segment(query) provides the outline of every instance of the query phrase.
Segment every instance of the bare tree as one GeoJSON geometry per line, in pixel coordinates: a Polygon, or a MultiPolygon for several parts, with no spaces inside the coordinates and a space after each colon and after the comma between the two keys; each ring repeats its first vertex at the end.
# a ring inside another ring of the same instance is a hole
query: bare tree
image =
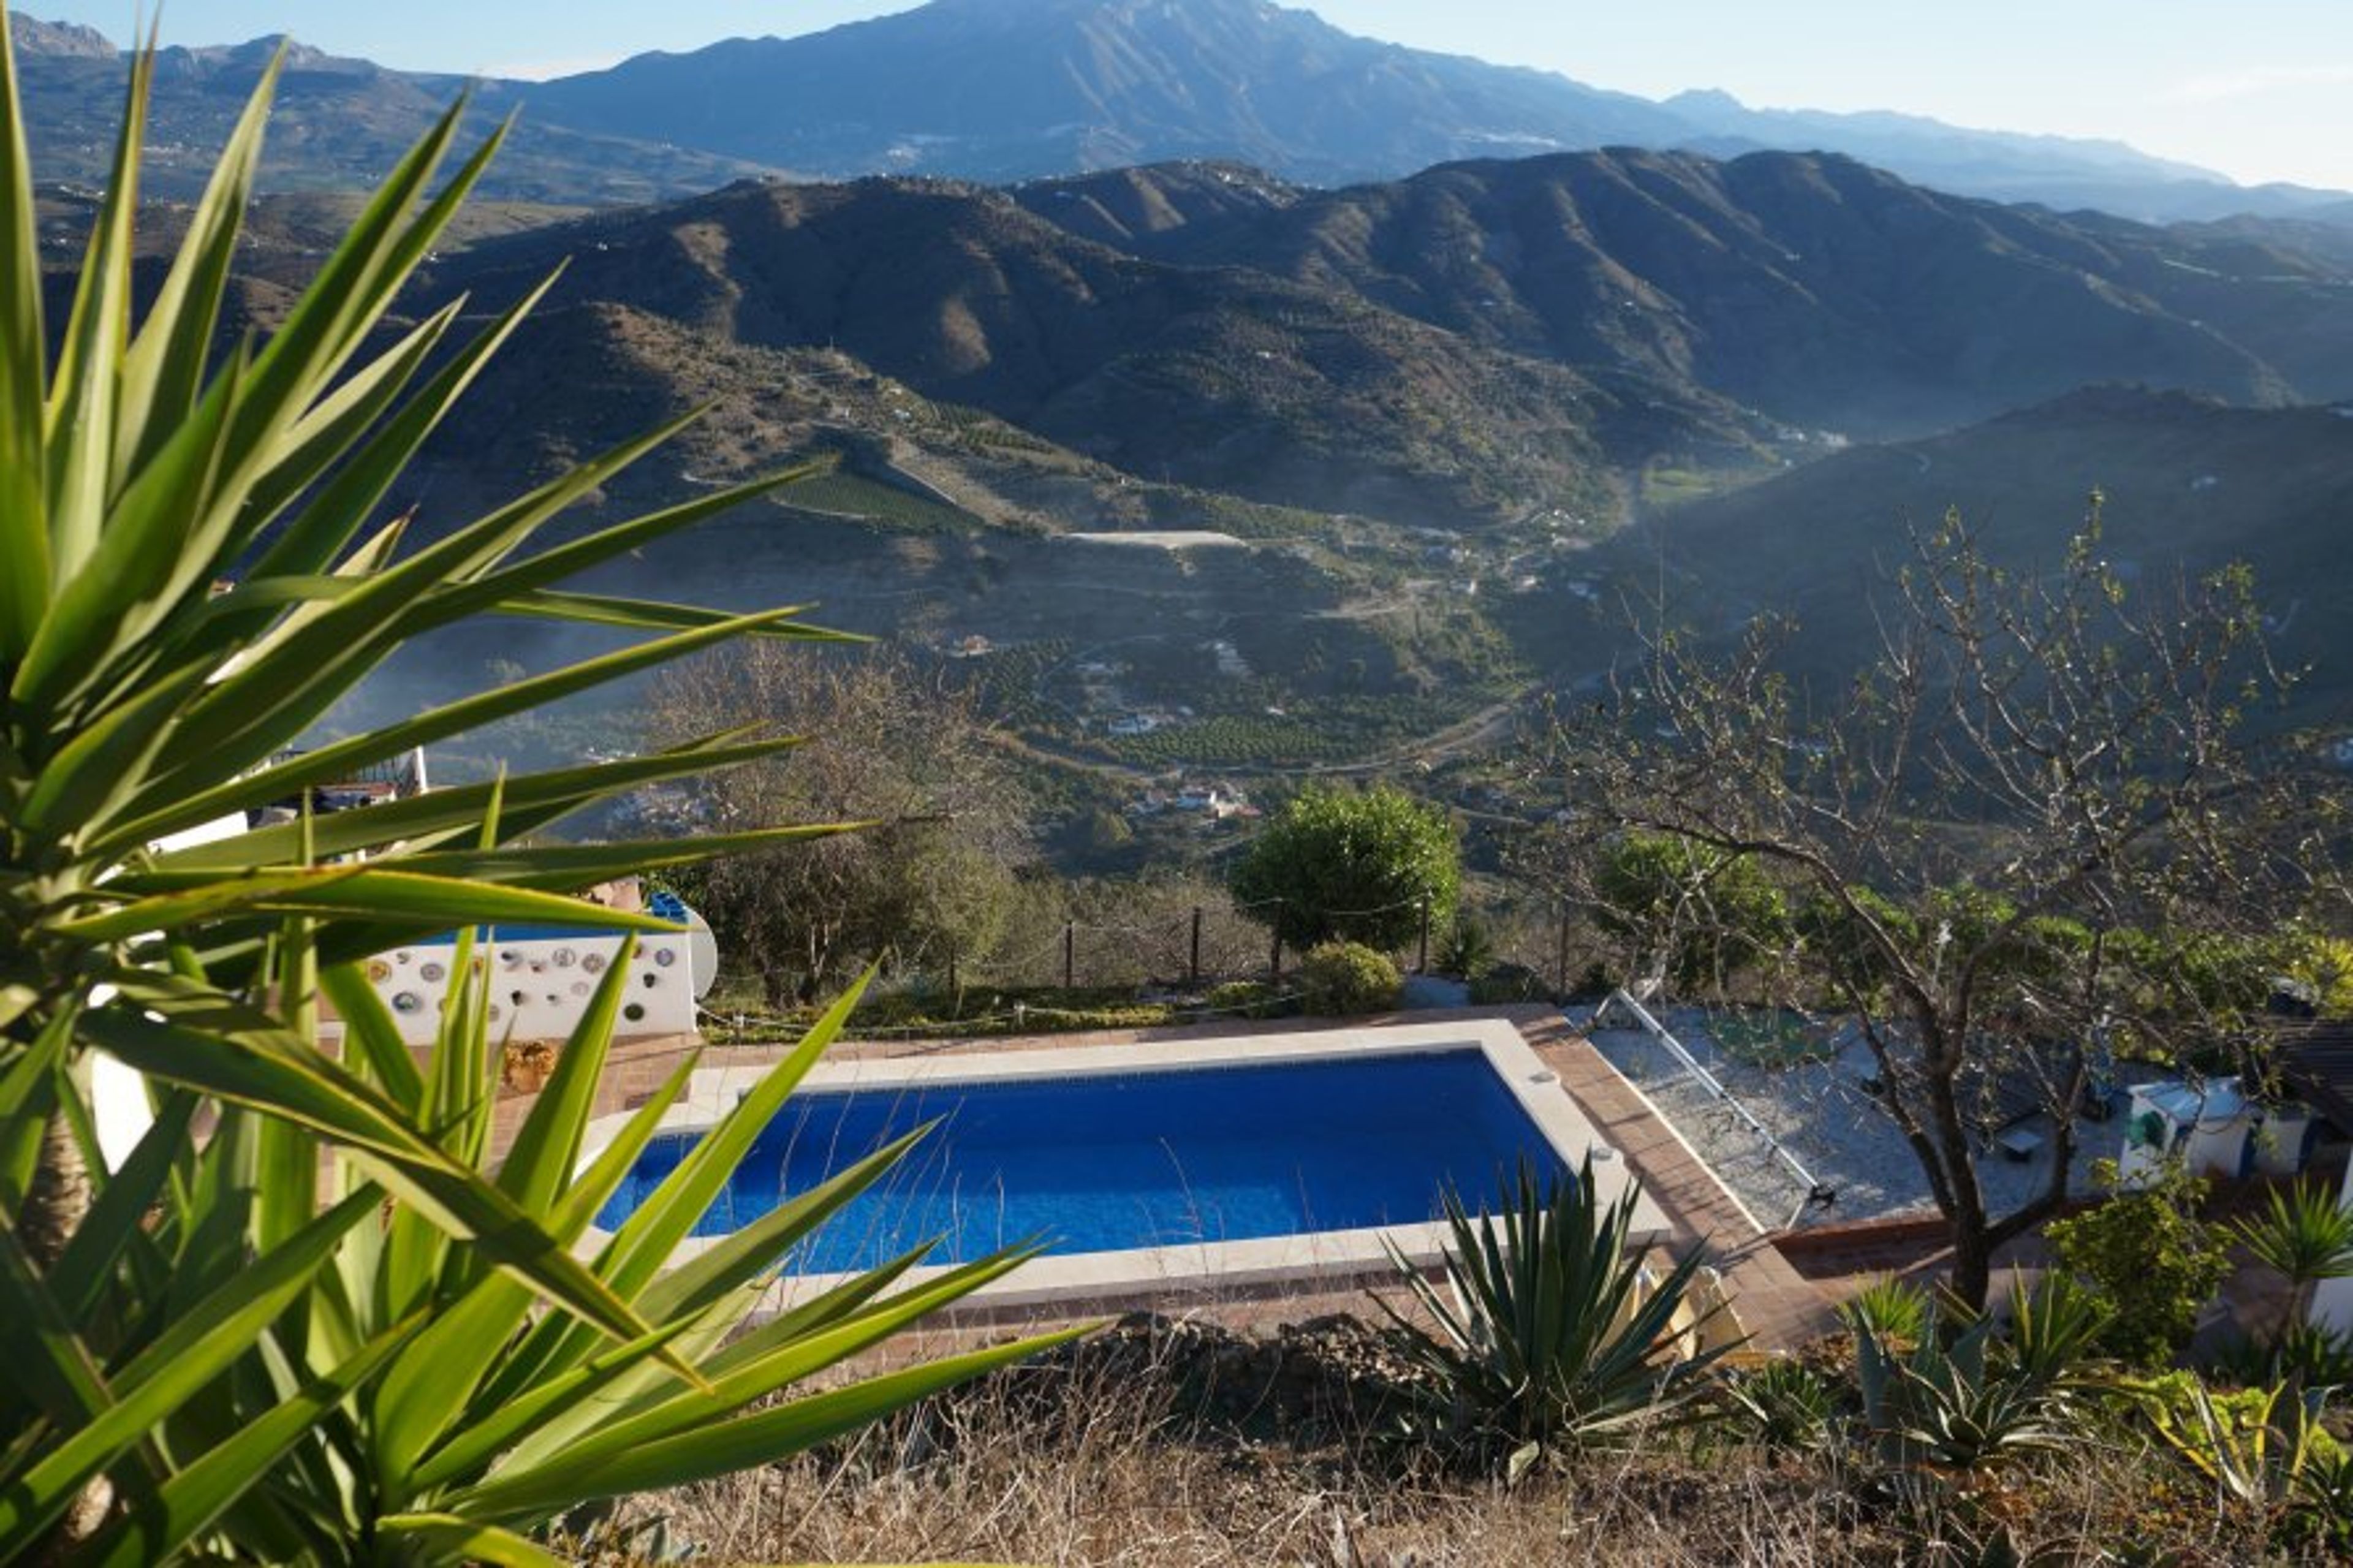
{"type": "MultiPolygon", "coordinates": [[[[1914,560],[1895,579],[1877,651],[1845,690],[1814,707],[1782,671],[1788,627],[1753,625],[1728,651],[1707,653],[1676,635],[1650,637],[1641,672],[1595,710],[1559,724],[1549,765],[1564,779],[1588,850],[1627,832],[1663,835],[1694,847],[1694,875],[1717,875],[1728,859],[1755,864],[1785,888],[1793,911],[1781,949],[1754,965],[1762,981],[1843,1011],[1873,1056],[1883,1105],[1915,1157],[1949,1232],[1954,1289],[1982,1300],[1995,1249],[2050,1215],[2069,1195],[2074,1112],[2104,1056],[2177,1057],[2188,1047],[2231,1044],[2264,995],[2260,937],[2280,925],[2293,794],[2256,768],[2240,740],[2243,710],[2276,689],[2243,570],[2223,571],[2137,603],[2099,555],[2099,497],[2086,530],[2048,574],[2013,574],[1991,563],[1957,513],[1914,542],[1914,560]],[[2049,1180],[2031,1201],[2006,1214],[1990,1213],[1975,1168],[1997,1105],[2041,1108],[2054,1128],[2049,1180]]],[[[1704,918],[1708,898],[1661,900],[1682,919],[1704,918]]]]}
{"type": "Polygon", "coordinates": [[[679,668],[662,681],[652,701],[658,736],[686,735],[751,723],[805,737],[784,756],[702,780],[698,808],[722,829],[737,822],[791,820],[865,824],[861,830],[726,858],[697,872],[691,893],[732,956],[757,974],[772,1006],[816,998],[859,962],[944,964],[950,948],[969,954],[994,943],[1010,898],[1015,867],[1026,853],[1025,811],[1012,767],[990,742],[967,695],[895,652],[863,649],[822,658],[752,644],[679,668]]]}

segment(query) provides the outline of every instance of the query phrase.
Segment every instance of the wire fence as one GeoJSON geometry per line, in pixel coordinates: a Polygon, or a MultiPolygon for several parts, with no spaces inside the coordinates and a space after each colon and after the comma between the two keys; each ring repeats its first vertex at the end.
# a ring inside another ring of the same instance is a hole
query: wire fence
{"type": "MultiPolygon", "coordinates": [[[[920,968],[953,986],[984,983],[1008,986],[1097,989],[1126,986],[1200,988],[1225,981],[1258,980],[1280,984],[1304,955],[1277,935],[1281,901],[1197,900],[1167,907],[1141,900],[1110,907],[1092,899],[1060,911],[1033,910],[1011,924],[1011,933],[980,952],[935,943],[920,968]]],[[[1539,900],[1485,904],[1448,920],[1420,899],[1360,910],[1325,910],[1325,916],[1342,923],[1402,916],[1409,936],[1386,954],[1406,973],[1456,973],[1509,964],[1556,993],[1567,992],[1588,958],[1577,922],[1562,904],[1539,900]]]]}
{"type": "MultiPolygon", "coordinates": [[[[863,1038],[937,1032],[943,1007],[974,1033],[1085,1025],[1117,1008],[1121,1001],[1180,1005],[1187,1017],[1243,1016],[1296,998],[1301,953],[1278,936],[1281,900],[1236,901],[1212,884],[1191,881],[1171,885],[1057,883],[1035,887],[987,943],[936,939],[919,951],[896,953],[883,970],[877,1005],[864,1009],[857,1030],[863,1038]],[[920,1012],[926,1021],[901,1026],[884,1020],[892,1010],[920,1012]],[[987,998],[996,993],[1025,993],[991,1010],[987,998]]],[[[1449,917],[1416,898],[1368,909],[1324,911],[1343,923],[1389,918],[1409,935],[1387,954],[1404,974],[1466,980],[1479,974],[1509,973],[1512,1001],[1567,994],[1589,961],[1589,941],[1570,910],[1558,900],[1485,898],[1449,917]]],[[[728,986],[714,1000],[711,1018],[721,1026],[748,1029],[781,1026],[787,1016],[758,1005],[739,987],[728,986]]]]}

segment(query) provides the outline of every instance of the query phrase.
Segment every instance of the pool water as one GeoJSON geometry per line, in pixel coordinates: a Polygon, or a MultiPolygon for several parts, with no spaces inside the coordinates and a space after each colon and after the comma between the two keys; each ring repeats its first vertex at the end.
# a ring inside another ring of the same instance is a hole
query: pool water
{"type": "MultiPolygon", "coordinates": [[[[763,1133],[695,1232],[725,1235],[929,1119],[942,1123],[883,1179],[834,1217],[785,1262],[786,1273],[828,1273],[871,1266],[938,1236],[930,1263],[964,1262],[1010,1243],[1039,1237],[1053,1253],[1099,1252],[1420,1223],[1441,1215],[1440,1194],[1451,1183],[1474,1209],[1525,1157],[1551,1177],[1564,1163],[1477,1049],[997,1082],[801,1092],[763,1133]]],[[[691,1133],[658,1138],[599,1215],[600,1227],[615,1229],[692,1146],[691,1133]]]]}

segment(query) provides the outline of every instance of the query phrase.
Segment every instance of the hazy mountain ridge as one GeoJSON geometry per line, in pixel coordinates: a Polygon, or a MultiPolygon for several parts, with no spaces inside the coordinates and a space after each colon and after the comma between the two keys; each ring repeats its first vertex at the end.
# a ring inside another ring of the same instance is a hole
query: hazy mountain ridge
{"type": "Polygon", "coordinates": [[[685,54],[641,56],[615,68],[522,89],[552,116],[835,175],[885,170],[1000,180],[1184,157],[1238,159],[1314,184],[1385,176],[1452,157],[1675,137],[1681,121],[1643,99],[1584,87],[1564,78],[1388,45],[1343,33],[1309,13],[1244,0],[939,0],[920,9],[790,38],[733,39],[685,54]]]}
{"type": "Polygon", "coordinates": [[[1909,114],[1750,109],[1722,91],[1694,90],[1658,102],[1537,71],[1353,37],[1306,12],[1244,0],[940,0],[914,10],[790,38],[734,39],[687,53],[642,56],[608,69],[518,89],[557,118],[835,175],[881,171],[947,174],[996,181],[1179,159],[1240,160],[1297,182],[1324,185],[1396,178],[1442,162],[1631,145],[1729,155],[1759,148],[1842,153],[1943,190],[2063,208],[2096,207],[2147,220],[2213,219],[2239,212],[2329,218],[2330,194],[2282,186],[2242,189],[2219,174],[2109,142],[1967,129],[1909,114]]]}
{"type": "MultiPolygon", "coordinates": [[[[413,76],[297,45],[290,50],[270,119],[260,176],[265,190],[369,191],[464,88],[458,79],[413,76]]],[[[588,206],[640,202],[688,195],[762,171],[759,166],[723,155],[568,129],[533,116],[518,122],[480,188],[484,197],[588,206]]],[[[43,180],[102,187],[108,178],[128,71],[126,58],[95,30],[37,21],[11,12],[30,153],[43,180]]],[[[150,198],[194,199],[279,41],[259,39],[239,45],[158,52],[142,192],[150,198]]],[[[495,112],[478,111],[461,135],[460,153],[470,152],[497,123],[495,112]]],[[[493,89],[484,95],[484,111],[495,108],[493,89]]]]}
{"type": "Polygon", "coordinates": [[[1443,166],[1399,182],[1204,207],[1201,192],[1223,190],[1219,173],[1190,165],[1039,183],[1017,192],[1032,211],[1100,229],[1106,190],[1163,219],[1142,241],[1156,258],[1199,266],[1245,266],[1319,288],[1345,288],[1379,305],[1507,352],[1706,390],[1787,422],[1873,436],[1913,435],[2056,395],[2086,382],[2137,380],[2262,403],[2353,395],[2346,334],[2353,331],[2353,268],[2240,229],[2181,232],[2091,215],[2077,218],[1944,195],[1840,157],[1762,153],[1723,163],[1693,155],[1620,151],[1443,166]]]}
{"type": "MultiPolygon", "coordinates": [[[[1692,89],[1660,103],[1540,71],[1377,42],[1258,0],[936,0],[918,9],[793,37],[736,38],[542,83],[493,81],[476,88],[485,110],[531,110],[491,188],[500,195],[589,205],[684,195],[765,167],[836,178],[874,173],[931,174],[997,182],[1176,160],[1240,161],[1314,185],[1394,179],[1442,162],[1631,145],[1732,156],[1758,148],[1841,153],[1942,190],[2064,209],[2095,208],[2148,221],[2217,220],[2242,213],[2353,226],[2353,195],[2281,185],[2242,188],[2220,175],[2109,142],[1967,129],[1903,113],[1752,109],[1719,90],[1692,89]]],[[[294,75],[340,99],[342,123],[294,93],[279,115],[287,132],[264,177],[281,186],[349,186],[386,167],[401,143],[396,130],[464,85],[457,76],[396,72],[301,50],[294,75]]],[[[109,81],[120,81],[121,59],[92,30],[14,16],[37,126],[53,175],[102,176],[109,81]]],[[[203,102],[205,85],[223,95],[267,56],[269,40],[173,52],[159,100],[159,169],[168,186],[196,170],[168,143],[217,138],[233,106],[203,102]]]]}
{"type": "MultiPolygon", "coordinates": [[[[1795,621],[1789,664],[1827,690],[1846,679],[1878,635],[1872,603],[1889,603],[1891,574],[1909,556],[1908,529],[1932,529],[1948,508],[1958,509],[1994,560],[2014,570],[2051,570],[2086,518],[2091,491],[2104,493],[2101,551],[2137,594],[2161,596],[2172,578],[2242,561],[2253,567],[2272,652],[2284,669],[2310,668],[2287,708],[2254,714],[2263,728],[2353,717],[2353,673],[2342,668],[2342,628],[2353,605],[2347,544],[2353,540],[2353,416],[2328,407],[2249,409],[2188,394],[2097,386],[1960,430],[1903,445],[1852,449],[1745,489],[1664,511],[1600,547],[1596,564],[1645,588],[1666,583],[1670,621],[1727,633],[1764,612],[1795,621]]],[[[1602,635],[1597,630],[1583,655],[1596,658],[1602,635]]]]}

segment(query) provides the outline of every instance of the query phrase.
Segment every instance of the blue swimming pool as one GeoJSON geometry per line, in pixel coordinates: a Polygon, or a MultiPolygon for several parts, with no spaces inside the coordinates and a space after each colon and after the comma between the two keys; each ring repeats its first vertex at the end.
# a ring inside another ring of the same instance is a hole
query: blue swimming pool
{"type": "MultiPolygon", "coordinates": [[[[1440,1193],[1450,1182],[1476,1201],[1524,1157],[1556,1173],[1564,1163],[1478,1050],[1442,1051],[1013,1081],[802,1092],[764,1133],[696,1231],[726,1234],[925,1121],[942,1123],[892,1174],[842,1212],[786,1263],[787,1273],[826,1273],[868,1266],[939,1235],[931,1262],[962,1261],[1036,1235],[1060,1253],[1113,1251],[1427,1222],[1440,1213],[1440,1193]]],[[[599,1215],[599,1226],[614,1229],[675,1165],[692,1135],[658,1139],[599,1215]]]]}

